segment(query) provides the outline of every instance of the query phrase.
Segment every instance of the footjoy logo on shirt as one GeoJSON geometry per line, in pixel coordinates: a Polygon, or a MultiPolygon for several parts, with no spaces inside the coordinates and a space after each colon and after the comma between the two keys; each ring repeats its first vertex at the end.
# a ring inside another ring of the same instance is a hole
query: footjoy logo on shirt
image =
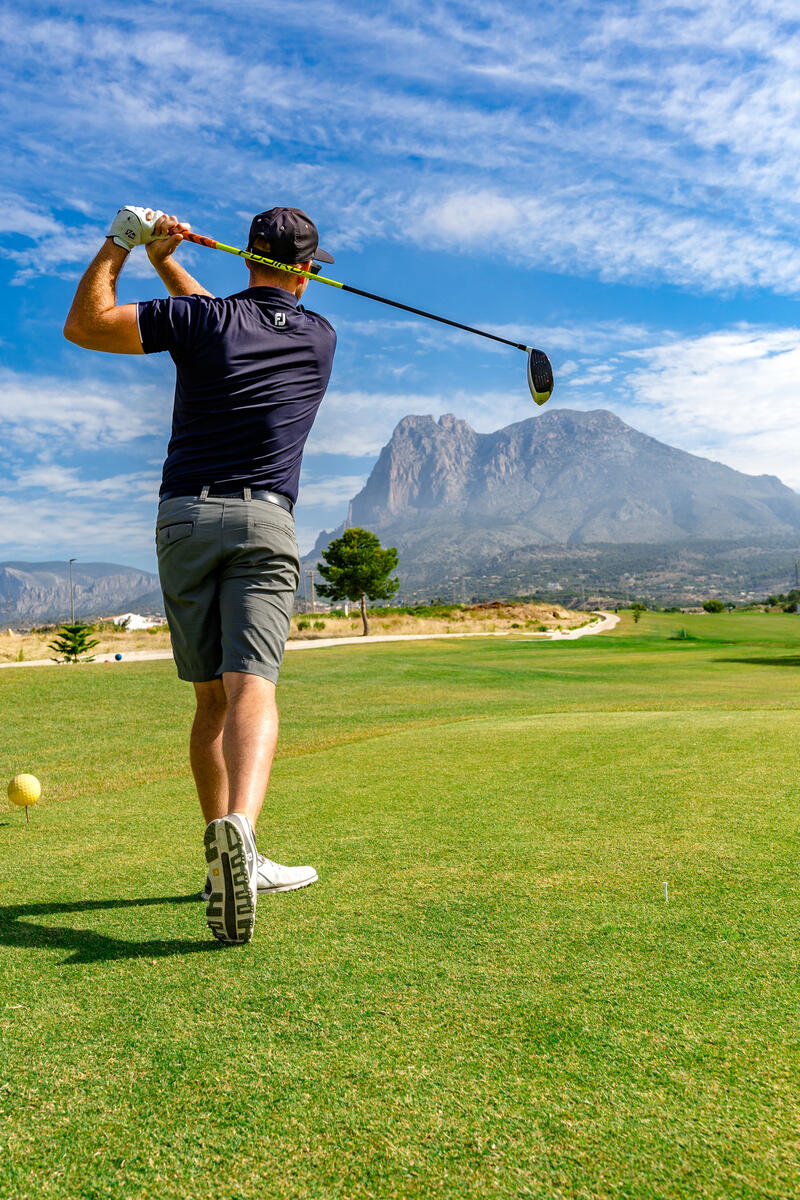
{"type": "Polygon", "coordinates": [[[278,312],[273,315],[273,322],[276,327],[282,327],[286,325],[286,313],[278,312]]]}

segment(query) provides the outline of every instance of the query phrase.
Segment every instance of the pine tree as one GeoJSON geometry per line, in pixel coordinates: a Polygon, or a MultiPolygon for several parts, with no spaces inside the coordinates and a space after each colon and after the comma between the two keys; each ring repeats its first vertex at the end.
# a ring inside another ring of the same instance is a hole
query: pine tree
{"type": "Polygon", "coordinates": [[[334,601],[346,599],[360,602],[364,636],[368,635],[369,629],[366,608],[366,599],[391,599],[399,586],[399,581],[388,577],[397,565],[398,557],[396,548],[383,549],[377,536],[367,530],[357,527],[348,529],[338,538],[333,540],[322,553],[325,563],[318,566],[319,573],[328,583],[318,585],[319,594],[334,601]]]}
{"type": "Polygon", "coordinates": [[[88,635],[92,632],[93,626],[78,622],[73,624],[66,624],[59,626],[59,635],[47,646],[61,656],[53,660],[76,663],[82,661],[94,661],[93,657],[87,653],[99,644],[98,639],[90,639],[88,635]]]}

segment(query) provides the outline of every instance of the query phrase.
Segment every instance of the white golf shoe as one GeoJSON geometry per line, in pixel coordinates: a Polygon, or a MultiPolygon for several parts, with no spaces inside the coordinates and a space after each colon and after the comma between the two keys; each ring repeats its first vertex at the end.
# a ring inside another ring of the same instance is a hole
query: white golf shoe
{"type": "Polygon", "coordinates": [[[241,814],[230,814],[225,817],[212,821],[207,827],[204,838],[206,860],[209,865],[206,917],[209,928],[218,940],[228,943],[242,943],[251,940],[255,921],[258,859],[253,831],[247,817],[241,814]]]}
{"type": "Polygon", "coordinates": [[[270,860],[259,854],[257,872],[257,888],[260,895],[276,892],[282,892],[303,888],[317,881],[318,877],[316,870],[311,866],[288,867],[270,860]]]}
{"type": "MultiPolygon", "coordinates": [[[[311,885],[319,879],[315,869],[309,866],[289,867],[282,865],[257,854],[257,890],[258,894],[295,890],[311,885]]],[[[212,881],[209,873],[200,899],[208,902],[212,891],[212,881]]]]}

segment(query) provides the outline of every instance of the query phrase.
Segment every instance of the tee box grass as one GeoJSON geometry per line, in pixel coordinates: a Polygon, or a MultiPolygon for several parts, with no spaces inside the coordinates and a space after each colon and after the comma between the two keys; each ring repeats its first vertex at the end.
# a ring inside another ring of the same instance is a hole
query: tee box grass
{"type": "Polygon", "coordinates": [[[344,647],[288,656],[279,690],[283,722],[278,762],[258,832],[262,851],[288,862],[312,862],[321,876],[314,888],[260,901],[254,942],[244,947],[220,947],[209,935],[197,894],[203,882],[202,829],[185,761],[192,692],[165,662],[1,671],[5,775],[30,770],[44,789],[27,828],[21,810],[0,814],[0,957],[2,1002],[0,1195],[20,1198],[337,1197],[785,1198],[800,1194],[800,1030],[797,758],[800,616],[647,614],[607,635],[556,645],[515,638],[344,647]]]}

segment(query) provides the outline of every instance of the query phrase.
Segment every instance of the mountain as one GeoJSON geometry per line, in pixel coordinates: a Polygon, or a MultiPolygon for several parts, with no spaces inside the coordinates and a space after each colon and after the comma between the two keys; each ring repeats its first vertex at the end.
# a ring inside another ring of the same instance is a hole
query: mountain
{"type": "MultiPolygon", "coordinates": [[[[19,625],[62,621],[70,617],[69,565],[64,561],[36,563],[14,561],[0,563],[0,625],[19,625]]],[[[76,618],[86,618],[132,611],[150,615],[163,615],[163,604],[157,575],[116,564],[75,562],[73,566],[73,587],[76,618]]]]}
{"type": "MultiPolygon", "coordinates": [[[[685,559],[684,584],[698,579],[698,560],[738,552],[738,568],[716,565],[728,588],[754,573],[741,561],[762,558],[768,548],[777,551],[776,570],[785,558],[781,548],[800,544],[800,496],[771,475],[750,476],[659,442],[627,425],[610,411],[554,410],[484,435],[454,416],[409,416],[400,421],[361,492],[352,501],[349,523],[376,531],[383,544],[398,547],[402,595],[531,592],[560,583],[593,587],[617,585],[649,559],[648,572],[670,575],[669,560],[685,559]]],[[[773,568],[762,562],[750,584],[758,588],[773,568]]],[[[332,535],[322,534],[311,557],[316,559],[332,535]]]]}

